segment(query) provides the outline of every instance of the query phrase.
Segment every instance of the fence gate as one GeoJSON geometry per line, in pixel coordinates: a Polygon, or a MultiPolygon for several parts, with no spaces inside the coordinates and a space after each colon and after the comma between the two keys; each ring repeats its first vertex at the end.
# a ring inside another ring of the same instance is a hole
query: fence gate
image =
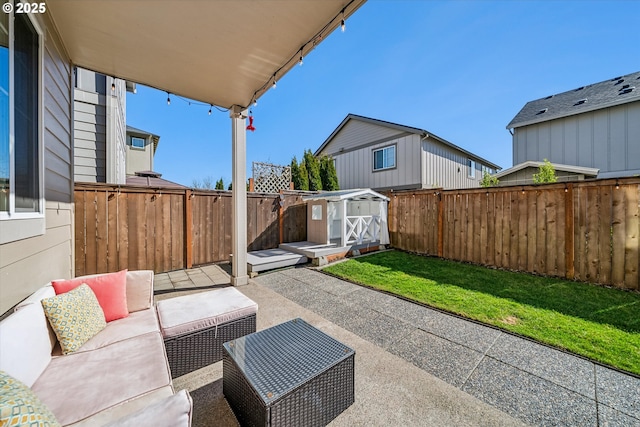
{"type": "Polygon", "coordinates": [[[289,190],[291,179],[291,170],[290,166],[283,166],[265,163],[253,162],[252,170],[255,192],[266,193],[277,193],[281,190],[289,190]]]}

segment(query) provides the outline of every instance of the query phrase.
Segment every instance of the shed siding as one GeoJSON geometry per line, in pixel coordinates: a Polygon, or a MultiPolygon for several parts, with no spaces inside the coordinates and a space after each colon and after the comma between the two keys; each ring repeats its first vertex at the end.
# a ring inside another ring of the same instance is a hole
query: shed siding
{"type": "Polygon", "coordinates": [[[352,151],[332,154],[336,162],[336,168],[340,189],[363,188],[384,189],[395,188],[421,188],[420,159],[420,136],[412,134],[373,145],[369,145],[352,151]],[[373,151],[391,145],[396,145],[396,168],[373,172],[373,151]]]}
{"type": "Polygon", "coordinates": [[[81,149],[75,150],[74,157],[74,181],[79,182],[106,182],[106,96],[76,88],[74,92],[74,143],[76,147],[81,149]]]}
{"type": "Polygon", "coordinates": [[[372,123],[365,122],[358,120],[350,120],[345,125],[326,147],[318,154],[323,155],[330,155],[334,157],[342,150],[347,151],[360,147],[362,145],[390,138],[404,134],[401,131],[372,123]]]}
{"type": "Polygon", "coordinates": [[[72,162],[73,150],[72,146],[71,99],[71,67],[47,14],[37,16],[45,36],[43,69],[44,89],[43,98],[44,146],[45,228],[45,234],[0,245],[0,307],[0,314],[4,312],[52,279],[72,277],[73,271],[73,201],[72,162]]]}
{"type": "MultiPolygon", "coordinates": [[[[499,178],[499,186],[522,185],[529,185],[533,184],[533,175],[539,173],[539,167],[528,167],[525,168],[499,178]]],[[[585,175],[573,172],[561,171],[556,170],[556,177],[558,182],[580,181],[585,179],[585,175]]]]}
{"type": "Polygon", "coordinates": [[[469,188],[474,188],[479,187],[479,183],[482,177],[482,164],[479,160],[472,158],[475,162],[475,178],[469,178],[469,168],[467,162],[469,157],[458,151],[430,137],[422,142],[423,150],[425,158],[425,166],[422,188],[442,188],[446,189],[469,188]]]}
{"type": "Polygon", "coordinates": [[[522,127],[514,129],[513,146],[513,163],[517,164],[530,160],[542,162],[545,158],[554,163],[591,167],[600,169],[600,176],[607,173],[611,176],[617,173],[640,173],[640,101],[639,101],[522,127]]]}

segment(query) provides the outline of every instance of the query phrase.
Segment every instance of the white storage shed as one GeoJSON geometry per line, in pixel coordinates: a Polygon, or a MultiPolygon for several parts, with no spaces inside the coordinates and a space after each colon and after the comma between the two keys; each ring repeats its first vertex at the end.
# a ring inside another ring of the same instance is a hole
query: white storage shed
{"type": "Polygon", "coordinates": [[[370,189],[348,189],[350,190],[329,191],[303,197],[307,204],[307,240],[314,243],[325,244],[336,244],[342,247],[353,245],[376,242],[382,245],[389,244],[387,205],[389,198],[370,189]]]}

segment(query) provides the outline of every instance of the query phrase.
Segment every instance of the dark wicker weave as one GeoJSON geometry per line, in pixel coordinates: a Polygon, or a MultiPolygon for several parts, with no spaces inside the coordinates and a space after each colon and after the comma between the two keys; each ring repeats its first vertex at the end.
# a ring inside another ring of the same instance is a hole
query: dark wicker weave
{"type": "Polygon", "coordinates": [[[325,426],[354,402],[354,351],[300,319],[290,321],[224,344],[223,373],[223,392],[241,425],[260,426],[325,426]]]}
{"type": "Polygon", "coordinates": [[[238,338],[256,331],[256,314],[222,324],[217,327],[213,327],[177,337],[166,338],[164,342],[170,366],[172,378],[175,378],[221,360],[223,356],[223,343],[238,338]]]}

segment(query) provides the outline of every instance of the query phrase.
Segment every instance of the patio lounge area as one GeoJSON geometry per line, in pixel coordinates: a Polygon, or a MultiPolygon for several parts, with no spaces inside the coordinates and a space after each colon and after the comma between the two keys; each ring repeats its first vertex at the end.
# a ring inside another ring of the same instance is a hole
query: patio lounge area
{"type": "MultiPolygon", "coordinates": [[[[333,421],[331,425],[502,425],[630,426],[640,425],[640,379],[518,337],[331,277],[309,268],[294,268],[261,275],[238,289],[259,304],[257,329],[261,330],[298,316],[356,350],[355,403],[333,421]]],[[[222,363],[218,363],[173,380],[176,388],[188,388],[194,399],[194,425],[238,425],[222,394],[222,363]]],[[[156,300],[164,299],[229,283],[229,276],[221,266],[212,265],[156,275],[156,300]]]]}

